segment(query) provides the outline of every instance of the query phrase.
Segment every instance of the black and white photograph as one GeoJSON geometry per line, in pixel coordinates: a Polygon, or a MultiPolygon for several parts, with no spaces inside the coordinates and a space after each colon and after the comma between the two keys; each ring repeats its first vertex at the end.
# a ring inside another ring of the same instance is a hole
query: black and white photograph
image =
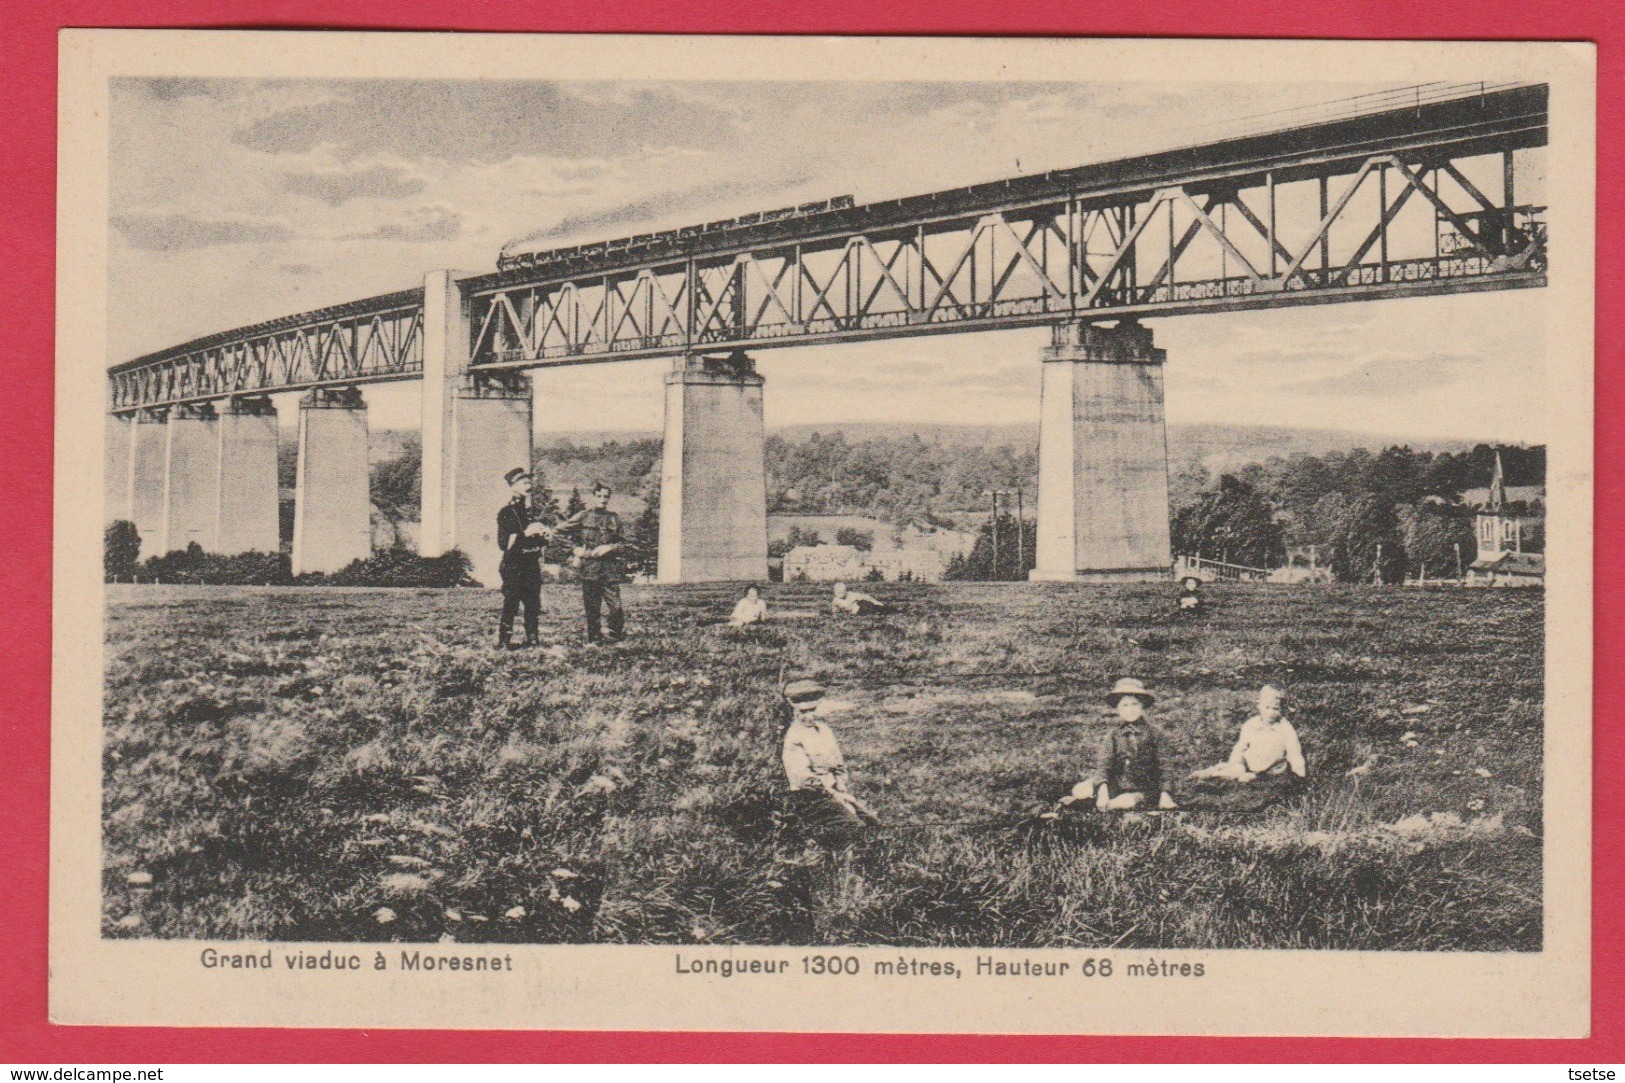
{"type": "MultiPolygon", "coordinates": [[[[1591,62],[1562,46],[1322,46],[1320,62],[1289,43],[1159,43],[1190,64],[1145,65],[1154,43],[997,43],[584,40],[478,66],[416,65],[368,35],[343,64],[342,35],[111,35],[140,58],[93,81],[102,172],[77,175],[86,241],[61,272],[100,334],[57,371],[80,472],[59,480],[79,604],[58,606],[58,727],[59,769],[84,782],[57,812],[89,899],[53,903],[85,952],[164,963],[201,1003],[215,981],[310,1024],[268,984],[308,967],[335,1003],[384,978],[466,1006],[456,1025],[555,1025],[583,1018],[516,992],[561,959],[627,959],[671,1000],[646,1021],[741,1026],[855,1026],[869,997],[952,1000],[958,1027],[1091,1029],[1089,1015],[1029,1000],[1132,998],[1143,1031],[1169,1029],[1157,1010],[1219,1012],[1234,1033],[1305,1032],[1296,995],[1350,998],[1329,1032],[1453,1027],[1404,1005],[1433,995],[1483,1034],[1520,1015],[1556,1034],[1586,1005],[1584,894],[1589,819],[1591,62]],[[1416,962],[1456,975],[1377,1006],[1360,969],[1416,962]],[[1561,968],[1547,1015],[1509,1001],[1518,979],[1561,968]],[[1238,978],[1293,959],[1291,979],[1238,978]]],[[[890,1004],[875,1018],[894,1030],[927,1026],[926,1007],[890,1004]]],[[[474,51],[418,34],[417,55],[474,51]]]]}

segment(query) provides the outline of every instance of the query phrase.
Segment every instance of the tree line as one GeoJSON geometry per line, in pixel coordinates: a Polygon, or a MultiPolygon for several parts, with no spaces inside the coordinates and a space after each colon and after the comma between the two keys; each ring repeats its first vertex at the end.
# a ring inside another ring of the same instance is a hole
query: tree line
{"type": "MultiPolygon", "coordinates": [[[[1368,450],[1272,458],[1214,478],[1199,464],[1188,464],[1174,482],[1175,499],[1171,527],[1175,553],[1263,568],[1281,566],[1290,547],[1315,546],[1317,559],[1341,582],[1398,582],[1408,577],[1454,577],[1476,559],[1475,507],[1461,502],[1461,491],[1488,486],[1499,449],[1508,487],[1544,484],[1546,448],[1478,445],[1469,451],[1436,453],[1392,445],[1374,454],[1368,450]]],[[[1525,550],[1543,551],[1542,507],[1539,501],[1511,502],[1510,511],[1532,518],[1524,533],[1525,550]]]]}
{"type": "Polygon", "coordinates": [[[816,432],[799,441],[775,433],[765,440],[768,510],[773,513],[838,514],[867,514],[896,523],[921,521],[950,526],[963,513],[987,507],[989,490],[1012,491],[1023,485],[1033,493],[1037,471],[1037,449],[1006,444],[990,446],[929,441],[918,435],[851,440],[838,431],[827,434],[816,432]]]}
{"type": "MultiPolygon", "coordinates": [[[[1474,509],[1459,500],[1461,491],[1488,485],[1498,449],[1509,486],[1541,485],[1545,478],[1546,448],[1480,444],[1464,452],[1435,452],[1402,446],[1274,457],[1215,475],[1197,461],[1176,462],[1170,476],[1171,530],[1175,553],[1264,568],[1284,564],[1289,547],[1315,546],[1317,560],[1344,581],[1397,581],[1408,576],[1450,577],[1475,559],[1474,509]]],[[[979,532],[973,551],[949,564],[950,579],[1023,579],[1033,563],[1034,521],[1002,514],[996,527],[985,514],[989,491],[1036,493],[1037,455],[1033,445],[988,445],[932,440],[916,435],[852,439],[838,430],[797,439],[774,433],[765,440],[768,510],[773,513],[862,514],[896,523],[921,522],[953,527],[974,516],[979,532]]],[[[536,448],[532,465],[544,522],[566,517],[583,506],[579,487],[560,505],[548,483],[549,476],[600,479],[642,501],[645,509],[630,526],[642,566],[652,571],[658,548],[660,438],[635,438],[588,445],[564,441],[536,448]]],[[[396,522],[418,519],[422,451],[414,434],[402,440],[400,454],[372,466],[372,499],[382,515],[396,522]]],[[[1543,550],[1542,507],[1514,503],[1513,510],[1533,518],[1524,533],[1524,549],[1543,550]]],[[[855,535],[832,539],[862,548],[873,540],[855,535]]],[[[809,536],[775,546],[776,551],[814,542],[809,536]]],[[[283,465],[291,483],[291,460],[283,465]]]]}
{"type": "MultiPolygon", "coordinates": [[[[1488,486],[1499,450],[1508,487],[1544,485],[1546,448],[1479,444],[1469,451],[1438,453],[1401,446],[1270,458],[1215,477],[1200,463],[1188,462],[1176,468],[1171,479],[1171,537],[1174,553],[1263,568],[1285,564],[1289,548],[1314,546],[1315,561],[1342,582],[1399,582],[1408,577],[1455,578],[1476,559],[1476,506],[1461,501],[1462,491],[1488,486]]],[[[981,521],[972,551],[951,559],[944,574],[949,580],[1020,581],[1036,566],[1036,521],[1004,514],[981,521]]],[[[1524,551],[1544,551],[1544,508],[1541,502],[1512,500],[1507,510],[1526,519],[1521,536],[1524,551]]]]}

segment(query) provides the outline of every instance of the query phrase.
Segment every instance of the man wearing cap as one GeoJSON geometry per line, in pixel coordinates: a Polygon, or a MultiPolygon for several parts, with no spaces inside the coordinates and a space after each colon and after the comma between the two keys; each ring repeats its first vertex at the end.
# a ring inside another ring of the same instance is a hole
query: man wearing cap
{"type": "Polygon", "coordinates": [[[511,627],[520,609],[524,608],[525,646],[537,645],[541,582],[540,559],[546,540],[547,528],[536,520],[536,511],[530,500],[532,477],[524,468],[515,468],[503,475],[512,495],[510,502],[499,510],[497,518],[497,537],[502,556],[499,568],[502,584],[503,606],[499,622],[498,649],[511,647],[511,627]]]}
{"type": "Polygon", "coordinates": [[[793,799],[801,816],[814,832],[840,839],[849,838],[868,825],[879,825],[879,817],[847,790],[847,770],[836,738],[830,727],[815,716],[825,689],[814,680],[795,680],[785,686],[784,695],[794,713],[783,739],[782,758],[793,799]]]}
{"type": "Polygon", "coordinates": [[[607,621],[609,640],[613,642],[624,638],[624,618],[619,585],[624,581],[621,557],[625,544],[619,517],[607,509],[612,490],[606,483],[598,482],[593,486],[593,503],[561,524],[555,532],[572,540],[582,588],[588,643],[604,642],[601,626],[601,614],[607,621]]]}
{"type": "Polygon", "coordinates": [[[1116,682],[1106,699],[1116,710],[1119,722],[1101,738],[1092,774],[1077,785],[1063,804],[1092,799],[1103,810],[1130,810],[1149,802],[1152,794],[1158,795],[1158,807],[1166,810],[1177,807],[1170,793],[1164,787],[1161,757],[1162,735],[1143,715],[1155,699],[1137,679],[1125,678],[1116,682]]]}

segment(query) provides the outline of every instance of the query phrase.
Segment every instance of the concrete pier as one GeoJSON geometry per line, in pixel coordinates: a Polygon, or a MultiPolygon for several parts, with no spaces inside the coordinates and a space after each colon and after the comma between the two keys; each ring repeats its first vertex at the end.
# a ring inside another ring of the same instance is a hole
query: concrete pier
{"type": "Polygon", "coordinates": [[[277,553],[280,547],[277,474],[278,424],[276,411],[269,397],[234,398],[217,419],[216,471],[218,494],[214,509],[213,541],[204,547],[223,556],[250,552],[277,553]]]}
{"type": "Polygon", "coordinates": [[[133,416],[109,414],[106,419],[104,443],[104,526],[116,521],[131,519],[131,454],[134,424],[133,416]]]}
{"type": "Polygon", "coordinates": [[[495,530],[496,513],[509,497],[502,475],[515,467],[531,468],[533,421],[531,384],[522,374],[470,374],[468,370],[468,307],[451,272],[439,271],[426,276],[421,429],[423,456],[419,553],[433,557],[458,548],[470,559],[473,577],[486,586],[498,586],[500,557],[495,530]]]}
{"type": "Polygon", "coordinates": [[[142,559],[162,554],[167,445],[167,416],[163,411],[143,411],[136,415],[132,424],[128,473],[129,500],[128,519],[134,523],[140,536],[142,559]]]}
{"type": "Polygon", "coordinates": [[[218,454],[217,420],[213,406],[177,406],[170,413],[165,442],[165,477],[162,522],[157,552],[164,553],[185,549],[194,543],[208,552],[214,548],[215,512],[219,497],[217,466],[218,454]]]}
{"type": "Polygon", "coordinates": [[[763,380],[746,354],[735,353],[724,357],[684,357],[666,377],[665,430],[663,452],[658,580],[667,583],[766,579],[767,557],[763,401],[763,380]]]}
{"type": "Polygon", "coordinates": [[[292,560],[292,573],[334,572],[371,554],[367,416],[365,404],[358,389],[312,390],[300,400],[297,479],[292,560]]]}
{"type": "Polygon", "coordinates": [[[1129,320],[1110,327],[1081,323],[1060,324],[1043,356],[1036,567],[1031,574],[1032,580],[1089,581],[1166,579],[1171,573],[1167,452],[1162,368],[1167,352],[1154,347],[1151,331],[1129,320]]]}

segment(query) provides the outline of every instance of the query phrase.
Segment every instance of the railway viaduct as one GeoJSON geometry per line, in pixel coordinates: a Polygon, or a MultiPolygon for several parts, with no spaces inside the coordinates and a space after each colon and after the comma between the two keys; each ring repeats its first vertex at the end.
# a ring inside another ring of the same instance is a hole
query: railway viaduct
{"type": "Polygon", "coordinates": [[[1279,118],[1266,129],[1164,152],[867,205],[844,198],[699,226],[562,249],[503,253],[494,272],[467,277],[433,270],[419,287],[227,331],[112,366],[107,377],[106,518],[135,521],[147,554],[198,544],[221,554],[278,549],[276,393],[300,392],[293,571],[332,571],[370,552],[366,386],[383,381],[418,381],[423,445],[421,553],[464,549],[482,582],[495,583],[494,511],[506,498],[500,474],[531,457],[531,371],[564,366],[666,357],[659,579],[668,582],[766,578],[763,382],[751,354],[777,346],[1048,325],[1052,336],[1043,353],[1036,579],[1065,580],[1165,577],[1171,565],[1162,365],[1147,318],[1545,286],[1545,214],[1525,190],[1543,167],[1549,107],[1545,85],[1413,87],[1279,118]]]}

